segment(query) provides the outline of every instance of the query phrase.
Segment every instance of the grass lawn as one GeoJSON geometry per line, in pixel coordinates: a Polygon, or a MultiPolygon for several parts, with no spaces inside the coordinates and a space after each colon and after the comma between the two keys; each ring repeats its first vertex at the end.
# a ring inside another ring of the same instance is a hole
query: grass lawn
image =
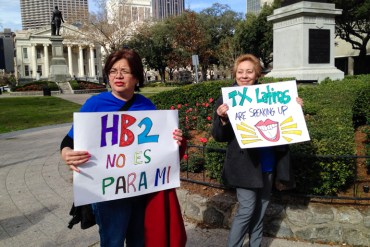
{"type": "MultiPolygon", "coordinates": [[[[44,126],[65,123],[73,122],[73,112],[79,111],[81,105],[74,103],[55,97],[8,97],[0,98],[0,134],[3,133],[31,128],[44,126]]],[[[145,88],[141,88],[141,94],[147,97],[160,92],[174,89],[176,87],[147,87],[145,88]]]]}
{"type": "Polygon", "coordinates": [[[145,95],[143,96],[149,97],[160,92],[172,90],[178,88],[176,87],[142,87],[144,88],[140,88],[140,94],[145,95]]]}
{"type": "Polygon", "coordinates": [[[0,133],[3,133],[31,128],[64,123],[73,122],[73,112],[78,111],[82,107],[78,104],[74,103],[55,97],[8,97],[4,98],[0,98],[0,133]]]}

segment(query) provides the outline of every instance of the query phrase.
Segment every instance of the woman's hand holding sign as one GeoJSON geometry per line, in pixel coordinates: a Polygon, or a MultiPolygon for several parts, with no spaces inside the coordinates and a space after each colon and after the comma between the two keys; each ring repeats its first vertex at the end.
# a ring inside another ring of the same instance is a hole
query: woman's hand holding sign
{"type": "Polygon", "coordinates": [[[80,171],[78,168],[78,166],[85,163],[90,159],[91,155],[86,151],[76,151],[72,149],[69,147],[64,147],[61,152],[62,158],[70,168],[70,169],[79,173],[80,171]]]}
{"type": "Polygon", "coordinates": [[[183,139],[182,134],[183,136],[183,134],[181,129],[175,129],[173,133],[173,139],[176,140],[177,143],[180,147],[183,139]]]}
{"type": "Polygon", "coordinates": [[[217,110],[217,114],[220,116],[222,124],[225,125],[228,121],[228,117],[227,112],[229,109],[228,105],[225,103],[219,106],[217,110]]]}
{"type": "MultiPolygon", "coordinates": [[[[88,151],[76,151],[72,149],[69,147],[64,147],[61,152],[62,158],[70,168],[70,169],[79,173],[80,171],[78,168],[79,165],[83,165],[85,163],[89,160],[91,156],[88,151]]],[[[173,138],[180,147],[183,140],[183,134],[181,129],[175,129],[173,132],[173,138]]]]}

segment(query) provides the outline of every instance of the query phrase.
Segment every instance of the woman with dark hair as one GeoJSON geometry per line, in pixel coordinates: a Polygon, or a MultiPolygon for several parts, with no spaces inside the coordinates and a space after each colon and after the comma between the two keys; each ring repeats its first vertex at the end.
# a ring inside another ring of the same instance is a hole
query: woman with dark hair
{"type": "MultiPolygon", "coordinates": [[[[144,212],[153,212],[152,208],[156,207],[162,211],[167,209],[154,203],[157,195],[162,195],[159,201],[168,199],[168,194],[177,208],[176,215],[180,217],[177,198],[174,190],[169,190],[165,192],[152,193],[153,194],[96,203],[91,203],[96,222],[99,227],[101,246],[123,246],[125,242],[127,247],[136,246],[140,247],[147,246],[154,241],[153,234],[145,232],[144,227],[144,218],[146,223],[152,215],[144,212]],[[156,204],[150,207],[146,205],[156,204]]],[[[104,73],[109,79],[109,84],[111,88],[111,92],[104,92],[89,98],[81,108],[80,112],[106,112],[119,111],[127,102],[131,101],[129,111],[152,110],[156,110],[155,105],[147,98],[139,94],[134,93],[136,87],[143,85],[144,81],[143,65],[140,57],[135,51],[128,49],[122,49],[111,53],[107,59],[104,69],[104,73]]],[[[73,126],[61,143],[61,154],[62,158],[73,171],[79,172],[78,166],[85,164],[89,160],[90,156],[89,151],[77,151],[73,150],[73,126]]],[[[183,224],[182,218],[177,218],[178,230],[181,234],[182,242],[186,241],[186,236],[183,224]]],[[[174,140],[180,145],[183,140],[181,130],[177,129],[173,131],[174,140]]],[[[158,225],[164,225],[166,218],[160,219],[158,225]]],[[[166,212],[158,213],[166,217],[166,212]]],[[[148,229],[154,229],[149,225],[148,229]]],[[[163,236],[166,233],[160,232],[163,236]]]]}
{"type": "MultiPolygon", "coordinates": [[[[239,207],[231,226],[227,246],[230,247],[242,247],[246,235],[249,235],[249,247],[260,247],[263,233],[263,220],[265,212],[270,200],[271,191],[274,181],[288,185],[294,186],[294,178],[290,162],[288,145],[269,147],[241,149],[231,125],[227,113],[229,108],[227,104],[223,103],[221,96],[215,103],[215,110],[212,134],[215,140],[228,143],[222,177],[226,184],[232,187],[236,188],[237,199],[239,203],[239,207]]],[[[233,86],[251,86],[257,84],[257,79],[261,76],[262,68],[259,59],[253,55],[249,54],[245,54],[236,59],[233,70],[234,77],[236,81],[233,86]]],[[[297,102],[301,105],[303,104],[302,99],[297,98],[297,102]]]]}

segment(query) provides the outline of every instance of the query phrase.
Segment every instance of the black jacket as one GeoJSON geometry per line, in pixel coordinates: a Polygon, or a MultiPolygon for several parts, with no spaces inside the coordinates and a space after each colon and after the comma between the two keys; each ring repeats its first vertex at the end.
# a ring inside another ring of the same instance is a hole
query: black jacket
{"type": "MultiPolygon", "coordinates": [[[[222,103],[222,96],[215,102],[215,109],[212,133],[215,140],[221,142],[228,142],[228,143],[222,177],[226,184],[233,187],[242,188],[259,188],[263,187],[262,170],[259,161],[259,155],[258,148],[241,149],[239,145],[230,122],[225,125],[222,125],[221,118],[217,115],[216,110],[222,103]]],[[[274,171],[275,175],[275,179],[282,183],[288,187],[294,187],[294,177],[290,160],[289,145],[273,146],[275,151],[277,164],[274,171]]]]}

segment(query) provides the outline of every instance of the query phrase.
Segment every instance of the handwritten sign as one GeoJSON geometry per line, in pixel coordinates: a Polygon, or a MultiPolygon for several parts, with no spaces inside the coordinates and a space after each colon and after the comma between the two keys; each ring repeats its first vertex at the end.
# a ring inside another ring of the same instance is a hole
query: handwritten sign
{"type": "Polygon", "coordinates": [[[96,113],[74,113],[74,149],[87,151],[91,154],[91,158],[86,164],[79,166],[81,173],[74,172],[73,184],[74,194],[74,202],[76,206],[99,202],[131,197],[168,189],[180,186],[179,171],[179,147],[173,137],[173,132],[178,126],[178,112],[173,110],[161,111],[100,112],[96,113]]]}
{"type": "Polygon", "coordinates": [[[295,80],[283,82],[259,85],[222,88],[223,102],[229,105],[229,109],[227,113],[238,141],[241,148],[248,148],[280,145],[301,142],[310,140],[306,124],[301,106],[295,101],[298,96],[295,80]]]}

